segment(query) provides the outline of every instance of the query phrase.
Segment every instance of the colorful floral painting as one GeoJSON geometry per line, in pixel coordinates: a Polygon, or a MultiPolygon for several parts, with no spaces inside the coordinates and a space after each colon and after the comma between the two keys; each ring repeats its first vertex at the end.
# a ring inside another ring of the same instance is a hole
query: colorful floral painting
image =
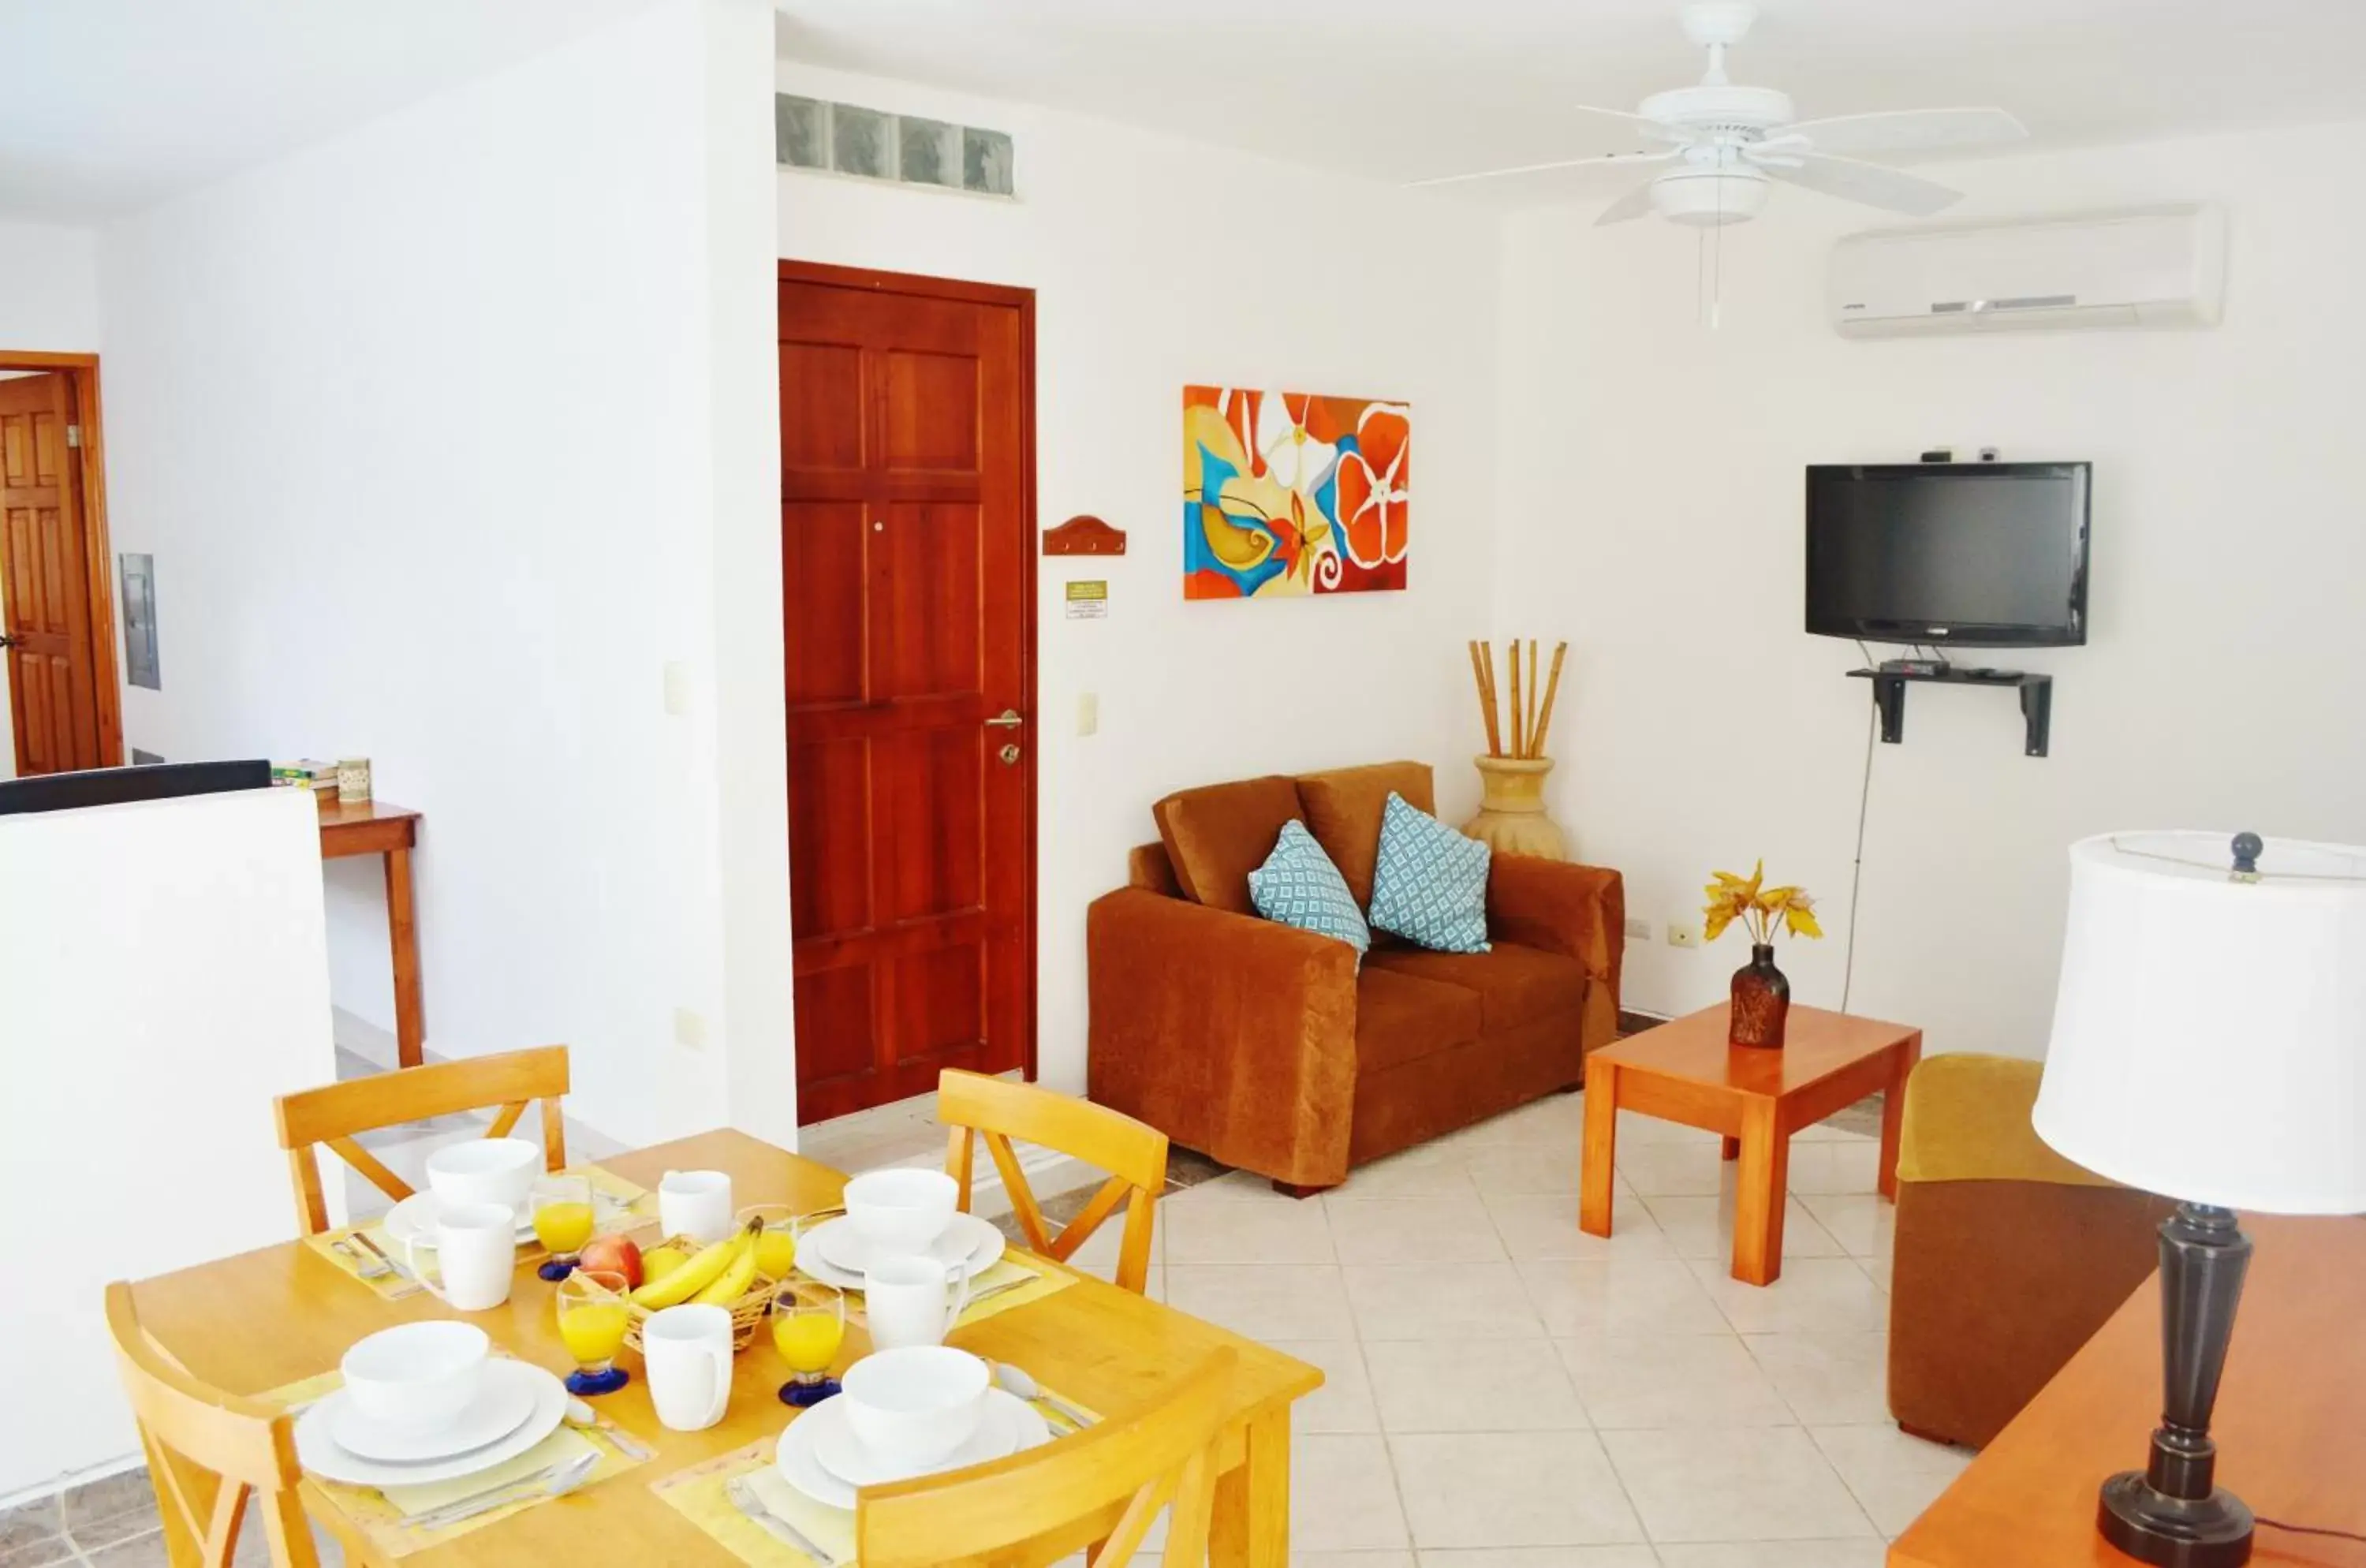
{"type": "Polygon", "coordinates": [[[1405,588],[1409,514],[1410,413],[1408,405],[1364,399],[1192,386],[1184,392],[1184,565],[1186,599],[1293,596],[1405,588]]]}

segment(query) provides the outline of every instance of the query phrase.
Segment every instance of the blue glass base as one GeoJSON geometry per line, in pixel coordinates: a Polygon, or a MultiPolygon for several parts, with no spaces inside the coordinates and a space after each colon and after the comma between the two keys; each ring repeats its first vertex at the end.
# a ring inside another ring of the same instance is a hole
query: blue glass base
{"type": "Polygon", "coordinates": [[[568,1278],[577,1268],[576,1260],[553,1258],[541,1264],[537,1270],[537,1277],[546,1281],[558,1281],[568,1278]]]}
{"type": "Polygon", "coordinates": [[[564,1385],[569,1393],[580,1396],[598,1396],[619,1391],[629,1383],[630,1376],[625,1370],[613,1366],[597,1373],[580,1369],[564,1379],[564,1385]]]}
{"type": "Polygon", "coordinates": [[[782,1403],[799,1408],[808,1408],[839,1393],[841,1390],[839,1383],[834,1379],[824,1378],[817,1382],[804,1382],[794,1380],[781,1386],[777,1395],[782,1403]]]}

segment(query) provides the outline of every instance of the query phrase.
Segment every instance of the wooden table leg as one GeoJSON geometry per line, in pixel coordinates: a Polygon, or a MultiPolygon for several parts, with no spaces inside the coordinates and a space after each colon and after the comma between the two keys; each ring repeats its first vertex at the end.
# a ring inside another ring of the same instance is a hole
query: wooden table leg
{"type": "Polygon", "coordinates": [[[1220,1477],[1215,1491],[1208,1557],[1211,1568],[1287,1568],[1290,1557],[1290,1423],[1287,1405],[1254,1418],[1245,1426],[1245,1462],[1220,1477]]]}
{"type": "Polygon", "coordinates": [[[1921,1037],[1919,1032],[1899,1043],[1893,1052],[1893,1076],[1885,1094],[1876,1187],[1882,1196],[1895,1202],[1898,1192],[1897,1168],[1902,1125],[1903,1108],[1909,1077],[1920,1059],[1921,1037]]]}
{"type": "Polygon", "coordinates": [[[1736,1205],[1732,1277],[1755,1285],[1771,1285],[1780,1275],[1787,1193],[1788,1134],[1781,1128],[1775,1099],[1753,1096],[1744,1100],[1736,1205]]]}
{"type": "Polygon", "coordinates": [[[1588,1066],[1583,1134],[1580,1224],[1583,1232],[1606,1237],[1612,1235],[1618,1071],[1614,1065],[1596,1059],[1588,1066]]]}
{"type": "Polygon", "coordinates": [[[398,847],[385,853],[387,899],[390,939],[399,1066],[405,1068],[420,1066],[422,1060],[423,1027],[414,905],[409,848],[398,847]]]}

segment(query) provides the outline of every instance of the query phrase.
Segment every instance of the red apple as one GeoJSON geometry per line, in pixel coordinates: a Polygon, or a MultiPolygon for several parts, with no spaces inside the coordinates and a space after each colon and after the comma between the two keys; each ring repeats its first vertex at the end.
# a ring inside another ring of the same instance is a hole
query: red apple
{"type": "Polygon", "coordinates": [[[644,1275],[641,1251],[635,1242],[623,1235],[599,1236],[584,1246],[579,1257],[579,1267],[583,1269],[618,1274],[625,1280],[627,1289],[637,1288],[643,1281],[644,1275]]]}

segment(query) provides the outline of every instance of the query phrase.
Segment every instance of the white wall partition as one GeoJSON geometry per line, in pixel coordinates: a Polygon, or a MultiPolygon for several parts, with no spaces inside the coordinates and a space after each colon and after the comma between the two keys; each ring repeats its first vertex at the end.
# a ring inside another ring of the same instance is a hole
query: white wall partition
{"type": "Polygon", "coordinates": [[[17,1416],[0,1423],[0,1502],[74,1473],[136,1458],[139,1444],[118,1386],[99,1301],[108,1280],[151,1277],[289,1237],[295,1224],[285,1160],[275,1141],[272,1098],[334,1079],[317,818],[308,792],[254,791],[0,818],[0,1037],[11,1079],[0,1100],[0,1190],[10,1194],[0,1335],[8,1401],[17,1416]]]}

